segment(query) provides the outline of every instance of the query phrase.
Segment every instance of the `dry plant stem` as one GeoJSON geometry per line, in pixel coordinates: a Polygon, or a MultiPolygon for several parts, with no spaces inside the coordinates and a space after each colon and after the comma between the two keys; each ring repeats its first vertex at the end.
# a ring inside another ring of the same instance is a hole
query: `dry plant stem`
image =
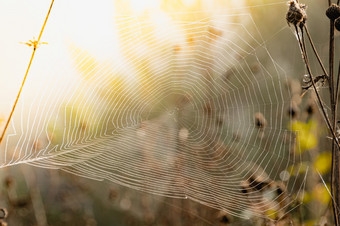
{"type": "Polygon", "coordinates": [[[15,109],[21,93],[27,77],[29,70],[35,54],[36,49],[34,47],[28,66],[23,80],[20,88],[15,101],[11,111],[4,128],[0,138],[0,144],[1,144],[5,134],[8,127],[13,114],[15,109]]]}
{"type": "MultiPolygon", "coordinates": [[[[339,61],[338,71],[337,78],[337,82],[335,96],[335,102],[337,106],[338,104],[339,95],[339,91],[340,75],[340,59],[339,61]]],[[[337,113],[337,107],[336,109],[336,113],[337,113]]],[[[334,114],[336,115],[338,114],[334,114]]]]}
{"type": "Polygon", "coordinates": [[[33,51],[24,77],[20,88],[13,106],[11,111],[4,128],[1,135],[0,140],[0,146],[2,142],[5,135],[6,131],[8,127],[14,112],[20,96],[26,80],[29,71],[37,48],[37,44],[39,43],[45,27],[49,16],[54,2],[54,0],[52,0],[50,5],[49,10],[46,17],[42,27],[38,38],[36,43],[38,43],[33,46],[33,51]]]}
{"type": "Polygon", "coordinates": [[[306,25],[304,23],[304,27],[307,34],[308,39],[310,43],[314,53],[321,67],[323,72],[327,77],[328,80],[329,78],[327,71],[324,66],[317,51],[315,47],[314,42],[313,42],[308,29],[306,25]]]}
{"type": "MultiPolygon", "coordinates": [[[[311,71],[308,60],[307,53],[304,40],[303,31],[301,28],[302,42],[301,41],[300,36],[299,36],[297,27],[295,26],[300,46],[303,56],[304,61],[312,83],[315,92],[321,107],[323,113],[329,128],[333,136],[333,139],[332,146],[335,146],[335,142],[337,143],[338,147],[339,145],[338,141],[334,133],[334,130],[329,121],[329,119],[325,112],[324,106],[323,105],[319,94],[315,86],[315,84],[311,71]]],[[[337,178],[336,177],[334,173],[334,166],[336,163],[333,157],[332,166],[332,171],[331,173],[332,181],[331,185],[332,195],[333,212],[335,225],[338,226],[339,224],[339,220],[338,216],[339,209],[337,208],[338,204],[338,203],[334,198],[337,193],[334,191],[339,189],[337,187],[336,189],[334,178],[337,178]]],[[[340,153],[336,152],[337,156],[340,153]]],[[[334,153],[331,154],[334,156],[334,153]]]]}
{"type": "MultiPolygon", "coordinates": [[[[340,170],[339,159],[340,155],[339,152],[339,148],[335,144],[333,140],[332,145],[332,169],[331,174],[332,194],[334,198],[333,203],[334,220],[336,225],[340,225],[340,221],[339,219],[340,215],[340,211],[336,208],[340,203],[340,186],[339,188],[340,180],[340,170]]],[[[332,127],[334,131],[336,128],[336,124],[337,102],[334,100],[337,100],[337,90],[334,91],[335,86],[334,85],[334,50],[335,46],[334,39],[334,21],[332,18],[330,21],[330,28],[329,51],[329,83],[330,99],[331,105],[332,123],[332,127]]]]}
{"type": "Polygon", "coordinates": [[[335,103],[334,100],[334,61],[334,20],[331,19],[330,22],[330,31],[329,50],[329,85],[330,95],[332,108],[333,111],[335,103]]]}
{"type": "MultiPolygon", "coordinates": [[[[330,24],[329,47],[329,88],[330,96],[331,114],[332,126],[333,132],[336,128],[336,120],[337,108],[338,80],[337,81],[337,87],[335,87],[334,80],[334,45],[335,47],[334,38],[334,19],[330,18],[330,24]]],[[[336,208],[340,203],[340,189],[339,185],[340,181],[339,175],[340,177],[339,158],[340,156],[339,151],[339,147],[335,145],[335,140],[333,139],[331,151],[332,153],[331,176],[331,190],[333,198],[332,201],[333,204],[334,222],[337,226],[340,224],[339,218],[340,216],[340,212],[338,208],[336,208]]],[[[328,0],[329,7],[332,1],[328,0]]]]}
{"type": "MultiPolygon", "coordinates": [[[[332,199],[333,203],[333,207],[334,206],[338,207],[340,203],[340,190],[339,186],[340,180],[340,166],[339,161],[340,155],[338,147],[335,146],[334,142],[332,142],[332,160],[331,181],[331,188],[332,194],[334,198],[332,199]]],[[[335,102],[334,106],[335,106],[333,119],[334,117],[333,125],[335,129],[336,127],[336,123],[337,117],[336,119],[337,113],[337,107],[339,91],[339,85],[340,67],[340,63],[339,61],[338,75],[337,79],[337,83],[335,95],[335,102]]],[[[336,224],[336,225],[340,225],[340,210],[337,208],[333,208],[334,216],[336,224]]]]}
{"type": "MultiPolygon", "coordinates": [[[[329,75],[328,79],[330,96],[331,110],[331,116],[332,124],[330,125],[328,116],[326,119],[328,126],[331,131],[333,135],[332,148],[332,155],[331,186],[333,210],[334,220],[335,225],[339,226],[339,210],[337,207],[340,202],[339,191],[339,165],[339,150],[338,152],[339,144],[337,139],[335,136],[334,131],[336,128],[336,111],[337,105],[335,100],[337,100],[338,86],[338,80],[337,83],[337,87],[334,93],[335,86],[334,85],[334,51],[334,20],[331,20],[330,27],[330,32],[329,55],[329,75]]],[[[316,51],[309,33],[307,28],[308,27],[304,26],[309,40],[312,46],[314,53],[318,59],[318,60],[324,72],[325,70],[318,55],[316,51]]],[[[306,49],[304,43],[303,32],[301,29],[302,35],[302,39],[305,55],[307,57],[306,49]]],[[[305,62],[308,71],[312,79],[307,58],[306,57],[305,62]]],[[[322,111],[324,112],[324,108],[325,107],[321,106],[322,111]]],[[[329,6],[331,3],[329,0],[329,6]]],[[[311,83],[314,83],[313,79],[311,83]]],[[[317,95],[318,99],[320,97],[317,95]]]]}
{"type": "MultiPolygon", "coordinates": [[[[295,24],[296,35],[297,33],[298,40],[303,57],[308,73],[309,74],[312,85],[315,92],[321,109],[324,117],[326,121],[328,127],[333,137],[333,139],[336,143],[339,148],[340,146],[340,145],[333,129],[329,120],[329,118],[326,113],[325,110],[325,108],[322,102],[321,98],[317,89],[315,85],[314,79],[312,75],[308,60],[304,46],[299,35],[297,26],[295,24]]],[[[302,29],[301,31],[303,31],[302,29]]]]}
{"type": "MultiPolygon", "coordinates": [[[[303,33],[303,29],[301,29],[302,41],[301,40],[298,31],[297,26],[295,26],[296,31],[298,38],[298,39],[305,63],[311,81],[318,100],[322,111],[323,113],[329,128],[333,136],[332,147],[332,157],[333,155],[332,162],[332,168],[331,175],[332,181],[331,186],[332,200],[333,208],[334,222],[336,226],[339,226],[339,209],[337,208],[339,201],[338,203],[336,195],[338,194],[339,187],[335,185],[337,185],[339,181],[338,179],[336,170],[334,170],[337,165],[338,161],[334,160],[334,156],[338,156],[339,154],[337,150],[335,154],[335,144],[336,142],[338,148],[339,146],[338,140],[336,137],[334,133],[334,128],[336,127],[332,127],[329,121],[329,119],[326,113],[319,94],[316,88],[313,76],[312,75],[307,56],[307,53],[305,45],[303,33]]],[[[335,119],[334,114],[332,114],[332,119],[335,119]]],[[[333,110],[332,113],[334,113],[333,110]]]]}

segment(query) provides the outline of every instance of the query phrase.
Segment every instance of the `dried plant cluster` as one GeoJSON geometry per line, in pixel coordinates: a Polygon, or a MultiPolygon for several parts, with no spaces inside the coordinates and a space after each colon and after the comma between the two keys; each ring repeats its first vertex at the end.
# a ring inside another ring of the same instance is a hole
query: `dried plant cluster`
{"type": "Polygon", "coordinates": [[[337,119],[338,106],[340,71],[340,62],[337,76],[335,76],[334,68],[335,48],[335,42],[334,37],[335,29],[340,31],[340,12],[339,1],[335,4],[329,0],[328,3],[329,6],[325,13],[330,22],[329,41],[329,50],[328,69],[327,71],[316,49],[311,36],[308,30],[307,21],[306,5],[294,0],[289,2],[289,8],[286,17],[287,23],[294,26],[298,41],[302,56],[307,72],[303,79],[304,86],[302,88],[307,92],[310,88],[314,92],[322,114],[325,120],[331,136],[332,148],[332,159],[331,182],[331,188],[333,207],[334,221],[336,226],[340,224],[340,211],[337,207],[340,203],[340,170],[339,139],[337,131],[338,131],[338,117],[337,119]],[[315,75],[312,71],[310,63],[304,35],[306,32],[307,38],[315,56],[323,72],[323,75],[315,75]],[[329,96],[329,106],[326,105],[327,101],[322,98],[318,89],[321,80],[321,85],[328,84],[329,96]],[[326,111],[328,106],[331,110],[330,114],[326,111]]]}

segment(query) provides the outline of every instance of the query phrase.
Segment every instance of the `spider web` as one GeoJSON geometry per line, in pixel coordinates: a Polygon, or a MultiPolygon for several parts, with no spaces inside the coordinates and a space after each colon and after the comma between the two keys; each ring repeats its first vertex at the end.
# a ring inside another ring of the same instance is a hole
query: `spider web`
{"type": "MultiPolygon", "coordinates": [[[[60,169],[80,176],[98,180],[108,180],[125,186],[157,195],[178,198],[188,198],[236,216],[247,218],[249,214],[261,216],[268,211],[276,213],[289,211],[289,204],[295,201],[292,192],[300,191],[304,183],[296,177],[281,182],[280,173],[301,160],[292,150],[294,135],[286,129],[289,119],[285,113],[289,105],[292,94],[284,87],[288,80],[284,70],[275,62],[268,50],[248,7],[241,7],[233,10],[179,12],[157,13],[156,17],[147,13],[142,16],[119,14],[115,15],[112,35],[118,39],[117,43],[102,40],[104,33],[96,24],[87,24],[88,28],[77,31],[77,36],[90,36],[91,44],[65,37],[70,30],[63,31],[56,22],[61,16],[56,9],[46,30],[47,37],[54,35],[55,45],[49,41],[49,46],[41,47],[26,86],[0,154],[2,167],[23,163],[46,168],[60,169]]],[[[77,13],[65,20],[87,20],[77,13]]]]}

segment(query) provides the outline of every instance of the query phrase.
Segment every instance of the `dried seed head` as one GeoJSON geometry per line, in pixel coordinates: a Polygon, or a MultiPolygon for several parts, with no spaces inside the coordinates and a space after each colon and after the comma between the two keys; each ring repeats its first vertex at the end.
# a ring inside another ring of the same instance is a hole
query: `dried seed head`
{"type": "Polygon", "coordinates": [[[1,208],[0,211],[0,219],[4,219],[7,218],[8,214],[8,213],[7,209],[3,208],[1,208]]]}
{"type": "Polygon", "coordinates": [[[4,181],[5,186],[7,189],[11,188],[14,182],[14,179],[12,177],[8,176],[7,176],[4,181]]]}
{"type": "Polygon", "coordinates": [[[268,186],[270,185],[270,181],[268,181],[264,178],[258,177],[254,178],[256,177],[250,177],[249,179],[248,177],[249,187],[255,190],[260,190],[264,189],[268,186]]]}
{"type": "Polygon", "coordinates": [[[274,184],[276,188],[277,195],[279,196],[286,192],[286,185],[285,187],[284,183],[280,182],[275,182],[274,184]]]}
{"type": "Polygon", "coordinates": [[[335,27],[339,32],[340,30],[340,18],[339,18],[335,20],[335,27]]]}
{"type": "Polygon", "coordinates": [[[304,4],[299,3],[301,4],[299,4],[301,11],[302,9],[303,18],[302,25],[305,24],[306,20],[307,20],[307,16],[306,12],[307,6],[304,4]]]}
{"type": "Polygon", "coordinates": [[[221,225],[229,225],[233,220],[232,216],[231,216],[227,213],[223,211],[219,211],[217,214],[217,220],[218,218],[221,223],[221,225]]]}
{"type": "Polygon", "coordinates": [[[298,116],[299,110],[299,108],[297,104],[293,101],[292,101],[290,106],[288,110],[288,115],[293,119],[294,119],[298,116]]]}
{"type": "Polygon", "coordinates": [[[265,118],[262,113],[259,112],[255,114],[255,126],[258,128],[264,128],[267,124],[267,122],[265,118]]]}
{"type": "Polygon", "coordinates": [[[230,220],[227,215],[224,215],[221,219],[221,223],[225,224],[229,224],[230,222],[230,220]]]}
{"type": "Polygon", "coordinates": [[[329,19],[334,20],[340,17],[340,8],[339,6],[335,4],[331,4],[331,6],[326,10],[326,14],[329,19]]]}
{"type": "Polygon", "coordinates": [[[116,200],[116,199],[118,196],[118,192],[114,189],[112,188],[109,192],[109,200],[112,201],[116,200]]]}
{"type": "Polygon", "coordinates": [[[25,208],[30,204],[30,200],[29,199],[25,197],[25,198],[18,199],[14,201],[13,200],[11,204],[16,208],[25,208]]]}
{"type": "Polygon", "coordinates": [[[289,1],[289,8],[286,15],[286,19],[288,23],[289,24],[298,25],[302,23],[303,25],[307,19],[306,8],[307,7],[303,4],[300,4],[295,1],[295,0],[293,1],[289,1]]]}
{"type": "Polygon", "coordinates": [[[248,180],[246,181],[241,181],[240,186],[241,184],[241,191],[243,194],[247,194],[248,192],[249,191],[250,191],[249,185],[249,181],[248,180]]]}
{"type": "Polygon", "coordinates": [[[317,110],[314,102],[312,101],[314,100],[310,100],[307,106],[306,111],[309,116],[312,116],[317,110]]]}

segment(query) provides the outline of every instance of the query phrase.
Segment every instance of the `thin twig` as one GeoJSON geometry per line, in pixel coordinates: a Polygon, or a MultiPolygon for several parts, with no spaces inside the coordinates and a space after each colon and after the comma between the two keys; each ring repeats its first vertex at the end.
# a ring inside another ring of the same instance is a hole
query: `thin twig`
{"type": "MultiPolygon", "coordinates": [[[[340,148],[340,145],[332,127],[326,112],[325,113],[325,108],[322,102],[321,98],[317,89],[315,85],[313,76],[312,75],[308,60],[303,43],[300,38],[300,37],[297,26],[295,24],[296,35],[297,33],[298,40],[305,64],[313,86],[313,88],[315,92],[322,111],[323,115],[324,116],[328,127],[333,137],[333,139],[340,148]]],[[[302,31],[303,33],[303,30],[302,31]]]]}
{"type": "MultiPolygon", "coordinates": [[[[334,87],[334,20],[331,19],[330,22],[330,30],[329,49],[329,88],[330,94],[331,110],[333,111],[334,109],[334,87]]],[[[333,113],[335,112],[331,112],[333,113]]]]}
{"type": "MultiPolygon", "coordinates": [[[[334,36],[334,19],[330,19],[330,24],[329,47],[329,82],[330,100],[331,108],[332,124],[333,132],[336,128],[336,121],[337,103],[335,100],[337,99],[336,94],[337,90],[334,90],[335,86],[334,85],[334,51],[335,47],[334,36]]],[[[340,211],[335,208],[340,202],[340,197],[339,178],[340,174],[339,170],[339,146],[336,147],[333,140],[331,149],[332,155],[332,166],[331,175],[332,193],[335,198],[333,201],[333,208],[335,225],[339,226],[339,219],[340,211]]]]}
{"type": "MultiPolygon", "coordinates": [[[[335,201],[334,205],[338,206],[340,202],[340,196],[339,198],[340,192],[339,185],[340,173],[339,169],[340,165],[339,160],[340,156],[339,149],[337,146],[336,148],[333,141],[332,144],[332,164],[332,175],[331,179],[332,189],[336,189],[334,190],[336,191],[332,190],[333,194],[334,197],[335,195],[335,201]]],[[[333,107],[334,105],[333,114],[333,125],[334,131],[337,127],[337,117],[338,107],[339,91],[340,69],[340,60],[339,62],[336,86],[334,96],[334,100],[333,107]]],[[[331,20],[331,25],[330,36],[332,36],[329,41],[333,41],[332,46],[330,44],[330,51],[332,51],[330,54],[330,62],[332,62],[332,65],[330,65],[330,73],[332,73],[334,78],[334,51],[335,47],[334,38],[334,20],[331,20]],[[332,25],[332,21],[333,23],[333,28],[332,25]]],[[[339,225],[339,220],[340,212],[338,208],[337,209],[333,208],[336,215],[337,216],[334,216],[336,223],[336,225],[339,225]]],[[[339,4],[339,0],[337,2],[337,4],[339,4]]]]}
{"type": "Polygon", "coordinates": [[[37,48],[37,46],[39,43],[44,30],[46,24],[52,8],[54,1],[55,0],[52,0],[50,6],[49,10],[46,17],[39,35],[38,39],[33,46],[33,51],[27,68],[20,88],[13,106],[11,111],[4,128],[1,135],[0,140],[0,146],[2,142],[7,129],[11,120],[12,116],[14,112],[20,96],[23,88],[29,71],[37,48]]]}
{"type": "Polygon", "coordinates": [[[314,53],[323,71],[323,72],[327,77],[328,79],[328,75],[327,71],[324,66],[320,58],[319,54],[318,54],[314,44],[311,37],[308,29],[306,25],[304,23],[304,27],[307,34],[308,39],[312,47],[314,53]]]}
{"type": "MultiPolygon", "coordinates": [[[[330,19],[330,31],[329,48],[329,71],[330,83],[331,101],[332,102],[332,97],[334,101],[334,99],[334,78],[334,50],[335,46],[334,39],[334,20],[332,19],[330,19]]],[[[334,104],[335,104],[334,102],[332,103],[334,104]]]]}
{"type": "MultiPolygon", "coordinates": [[[[339,94],[339,90],[340,76],[340,59],[339,61],[338,71],[337,78],[336,90],[335,95],[335,101],[336,105],[338,104],[339,94]]],[[[337,111],[337,108],[336,109],[337,111]]]]}
{"type": "MultiPolygon", "coordinates": [[[[299,35],[297,27],[295,26],[300,46],[303,56],[304,61],[312,83],[315,92],[320,105],[322,111],[327,123],[328,127],[330,130],[333,136],[332,147],[332,157],[333,155],[332,162],[332,166],[331,179],[332,177],[331,190],[334,198],[337,193],[337,192],[334,192],[334,188],[336,191],[339,189],[334,187],[335,182],[334,184],[334,178],[338,175],[334,173],[336,164],[337,166],[337,161],[336,161],[334,156],[336,156],[340,153],[335,153],[334,149],[335,143],[336,141],[338,147],[340,146],[339,145],[338,141],[334,132],[334,127],[331,126],[328,116],[327,116],[319,94],[316,88],[309,64],[304,40],[303,31],[301,28],[302,42],[302,43],[299,35]]],[[[337,198],[333,199],[332,200],[333,205],[334,221],[336,226],[338,226],[338,210],[336,207],[338,202],[336,200],[337,198]]]]}
{"type": "MultiPolygon", "coordinates": [[[[339,150],[335,145],[333,141],[332,144],[332,154],[331,183],[331,187],[332,193],[335,198],[336,199],[331,201],[333,201],[333,206],[334,206],[338,207],[340,200],[339,196],[340,192],[339,185],[339,175],[340,177],[339,168],[339,159],[340,155],[339,154],[339,150]]],[[[337,118],[337,110],[339,91],[339,86],[340,66],[340,61],[339,64],[337,82],[335,95],[335,99],[334,108],[335,106],[333,118],[334,119],[333,124],[335,130],[336,128],[337,118]]],[[[340,211],[337,207],[337,209],[333,208],[334,216],[336,223],[336,225],[339,225],[339,219],[340,211]]]]}
{"type": "MultiPolygon", "coordinates": [[[[323,184],[330,196],[333,201],[334,201],[334,197],[330,191],[329,190],[325,181],[319,171],[316,169],[316,171],[318,174],[323,184]]],[[[336,209],[339,209],[339,206],[336,206],[336,209]]]]}

